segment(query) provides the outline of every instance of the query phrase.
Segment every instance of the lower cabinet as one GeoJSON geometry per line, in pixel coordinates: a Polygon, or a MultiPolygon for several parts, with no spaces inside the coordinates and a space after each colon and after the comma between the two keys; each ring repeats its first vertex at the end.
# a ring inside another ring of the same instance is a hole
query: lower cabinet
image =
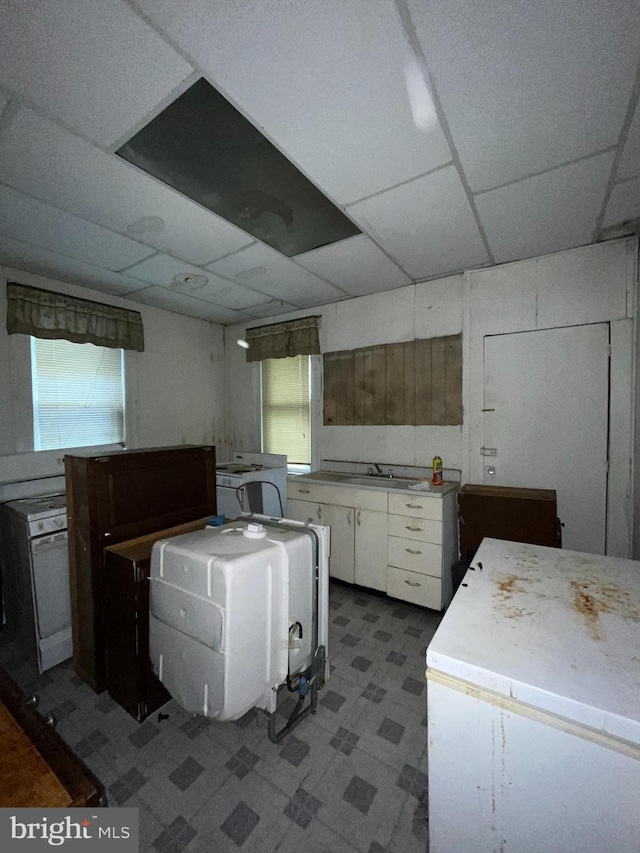
{"type": "Polygon", "coordinates": [[[322,509],[322,523],[331,526],[331,553],[329,563],[329,570],[332,577],[345,581],[352,584],[355,582],[355,535],[354,518],[356,510],[354,508],[339,505],[323,504],[322,509]]]}
{"type": "Polygon", "coordinates": [[[382,591],[386,591],[387,551],[387,492],[383,490],[373,490],[303,483],[288,482],[287,515],[294,520],[307,521],[327,525],[331,528],[329,569],[331,577],[382,591]]]}
{"type": "Polygon", "coordinates": [[[446,483],[438,493],[380,488],[361,489],[333,484],[329,485],[299,478],[288,482],[288,516],[296,520],[328,525],[331,529],[330,575],[334,578],[384,592],[392,597],[436,610],[445,609],[452,597],[451,568],[458,555],[456,486],[446,483]]]}
{"type": "Polygon", "coordinates": [[[387,513],[362,509],[357,509],[355,515],[355,583],[366,587],[385,592],[387,588],[387,561],[386,557],[387,537],[387,513]]]}
{"type": "Polygon", "coordinates": [[[388,542],[387,593],[391,596],[437,610],[443,610],[449,603],[452,596],[451,566],[457,558],[457,514],[455,489],[444,490],[440,495],[413,493],[389,493],[388,510],[388,542]]]}

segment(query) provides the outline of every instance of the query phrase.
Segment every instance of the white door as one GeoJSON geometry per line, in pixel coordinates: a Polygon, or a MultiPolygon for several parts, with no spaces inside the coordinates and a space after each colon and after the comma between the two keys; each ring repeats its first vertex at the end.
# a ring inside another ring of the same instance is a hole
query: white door
{"type": "Polygon", "coordinates": [[[606,518],[609,373],[609,325],[602,323],[484,337],[484,483],[496,485],[550,489],[557,491],[558,515],[563,525],[562,548],[599,554],[605,553],[606,518]]]}

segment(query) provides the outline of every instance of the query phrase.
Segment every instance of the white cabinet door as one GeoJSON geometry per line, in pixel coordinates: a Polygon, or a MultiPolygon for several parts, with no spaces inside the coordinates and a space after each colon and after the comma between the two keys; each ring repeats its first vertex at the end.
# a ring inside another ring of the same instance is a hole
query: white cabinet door
{"type": "Polygon", "coordinates": [[[294,500],[288,499],[287,513],[287,517],[293,520],[307,522],[311,519],[312,523],[322,524],[321,518],[322,512],[322,504],[303,500],[294,500]]]}
{"type": "Polygon", "coordinates": [[[609,362],[609,326],[601,324],[533,331],[484,337],[484,411],[485,445],[495,456],[485,458],[485,483],[492,485],[552,489],[557,491],[558,515],[563,524],[562,548],[598,554],[605,552],[609,362]]]}
{"type": "Polygon", "coordinates": [[[382,591],[386,591],[387,558],[387,513],[358,509],[355,512],[355,583],[363,586],[382,591]]]}
{"type": "Polygon", "coordinates": [[[320,523],[331,527],[331,554],[329,563],[330,575],[335,578],[354,584],[354,521],[355,509],[347,507],[324,504],[321,513],[322,519],[320,523]]]}

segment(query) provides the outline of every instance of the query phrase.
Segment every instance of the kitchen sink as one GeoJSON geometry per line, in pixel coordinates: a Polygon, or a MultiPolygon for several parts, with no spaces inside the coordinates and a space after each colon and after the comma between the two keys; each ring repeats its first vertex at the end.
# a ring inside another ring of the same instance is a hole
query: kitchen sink
{"type": "Polygon", "coordinates": [[[351,485],[376,487],[381,489],[398,488],[409,488],[407,487],[417,481],[410,479],[399,478],[393,477],[382,477],[364,476],[362,477],[349,477],[344,481],[351,485]]]}
{"type": "Polygon", "coordinates": [[[327,472],[320,471],[314,472],[308,475],[301,475],[301,479],[306,478],[313,481],[345,483],[348,479],[348,475],[335,472],[327,472]]]}

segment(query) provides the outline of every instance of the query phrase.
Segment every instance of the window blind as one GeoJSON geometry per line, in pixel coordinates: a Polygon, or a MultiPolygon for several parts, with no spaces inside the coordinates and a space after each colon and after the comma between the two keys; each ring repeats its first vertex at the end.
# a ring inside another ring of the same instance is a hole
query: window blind
{"type": "Polygon", "coordinates": [[[120,443],[124,442],[124,387],[122,363],[122,350],[66,341],[31,338],[34,421],[34,448],[41,450],[120,443]]]}
{"type": "Polygon", "coordinates": [[[263,432],[263,452],[287,455],[289,464],[310,464],[311,458],[310,425],[310,358],[307,354],[294,357],[263,360],[262,365],[262,410],[263,432]]]}

